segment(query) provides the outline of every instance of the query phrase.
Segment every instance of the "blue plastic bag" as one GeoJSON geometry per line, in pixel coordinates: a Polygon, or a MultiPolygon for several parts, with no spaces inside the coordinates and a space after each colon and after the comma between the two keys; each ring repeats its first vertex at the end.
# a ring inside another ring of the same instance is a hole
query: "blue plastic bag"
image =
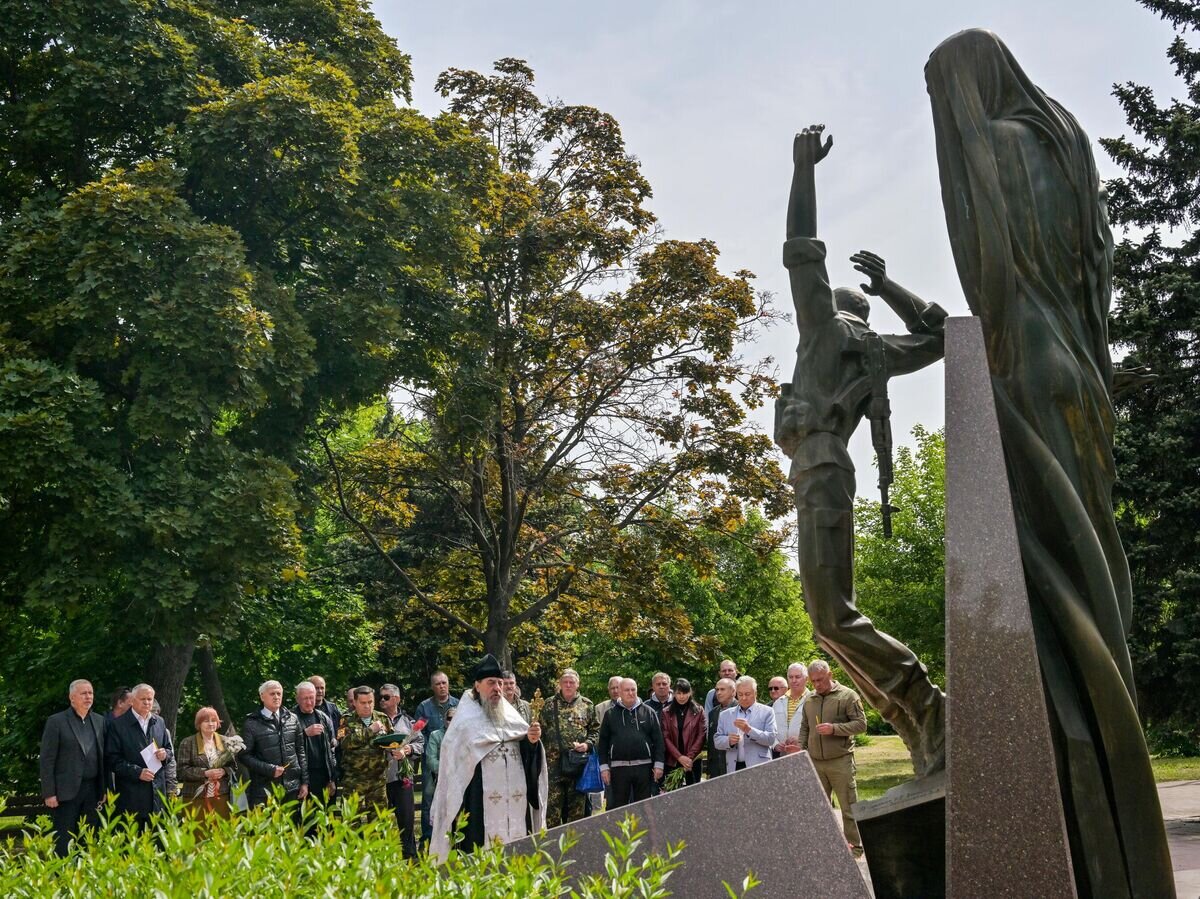
{"type": "Polygon", "coordinates": [[[597,752],[591,751],[584,769],[577,780],[575,787],[576,791],[583,793],[593,793],[602,792],[604,788],[600,776],[600,767],[597,752]]]}

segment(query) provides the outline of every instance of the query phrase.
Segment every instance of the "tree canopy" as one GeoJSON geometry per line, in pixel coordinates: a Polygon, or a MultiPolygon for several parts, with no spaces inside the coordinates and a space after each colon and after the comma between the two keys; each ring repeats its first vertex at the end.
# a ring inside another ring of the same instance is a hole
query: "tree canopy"
{"type": "Polygon", "coordinates": [[[945,685],[945,586],[944,561],[945,505],[945,450],[944,431],[930,431],[919,425],[912,430],[915,447],[903,446],[896,453],[891,501],[900,510],[893,515],[893,538],[883,538],[880,503],[860,498],[855,503],[855,586],[860,610],[874,621],[876,627],[907,644],[929,670],[932,681],[945,685]]]}
{"type": "Polygon", "coordinates": [[[429,341],[452,319],[454,269],[476,254],[472,206],[483,193],[492,167],[488,150],[454,115],[431,120],[394,103],[409,90],[409,63],[362,3],[136,1],[110,4],[68,1],[9,5],[0,25],[0,64],[7,76],[0,121],[8,155],[0,171],[0,536],[9,548],[0,564],[0,594],[5,608],[57,605],[71,615],[95,614],[100,604],[116,603],[129,624],[157,647],[149,667],[171,722],[196,638],[231,634],[240,612],[299,560],[297,453],[318,412],[354,407],[428,365],[429,341]]]}
{"type": "Polygon", "coordinates": [[[1146,8],[1171,22],[1179,32],[1166,53],[1182,85],[1181,95],[1162,105],[1149,88],[1131,83],[1115,85],[1114,92],[1136,137],[1109,138],[1101,143],[1126,174],[1108,183],[1111,221],[1132,229],[1115,249],[1114,281],[1118,294],[1110,334],[1127,367],[1149,366],[1153,379],[1118,396],[1117,481],[1114,496],[1118,523],[1131,565],[1134,605],[1131,650],[1142,715],[1150,726],[1151,742],[1159,742],[1178,729],[1193,748],[1200,743],[1200,538],[1200,380],[1200,102],[1200,51],[1193,40],[1200,29],[1200,3],[1172,0],[1140,0],[1146,8]]]}
{"type": "Polygon", "coordinates": [[[741,524],[746,504],[760,504],[774,517],[790,509],[790,499],[769,438],[748,424],[747,413],[776,389],[764,363],[747,363],[738,348],[774,316],[764,296],[753,291],[748,272],[720,273],[715,244],[662,239],[644,203],[651,191],[612,117],[593,108],[543,101],[533,91],[533,71],[521,60],[503,59],[492,76],[451,69],[437,81],[452,110],[491,145],[501,168],[480,210],[479,252],[456,282],[460,325],[444,345],[428,379],[414,379],[397,407],[396,424],[366,466],[329,448],[341,512],[389,562],[400,587],[471,640],[506,660],[512,631],[534,623],[557,603],[636,604],[645,612],[670,609],[660,561],[704,551],[694,529],[729,530],[741,524]],[[383,494],[391,496],[393,517],[380,514],[383,494]]]}

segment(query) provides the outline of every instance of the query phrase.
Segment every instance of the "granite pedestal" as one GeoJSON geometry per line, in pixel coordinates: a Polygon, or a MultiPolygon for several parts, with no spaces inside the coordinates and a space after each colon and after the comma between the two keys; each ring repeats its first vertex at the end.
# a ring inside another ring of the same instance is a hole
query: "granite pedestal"
{"type": "Polygon", "coordinates": [[[939,899],[946,895],[946,801],[944,772],[909,782],[890,790],[882,798],[854,803],[853,812],[862,838],[875,899],[939,899]]]}
{"type": "Polygon", "coordinates": [[[707,781],[548,831],[544,837],[531,837],[508,845],[509,852],[530,852],[535,845],[552,847],[565,830],[572,829],[579,840],[569,854],[573,873],[602,873],[607,847],[603,834],[619,835],[618,825],[627,813],[635,815],[646,834],[635,861],[647,852],[663,854],[668,844],[685,843],[680,866],[666,882],[672,895],[689,899],[728,898],[722,880],[737,889],[749,871],[762,883],[750,894],[757,899],[790,899],[805,896],[827,899],[869,899],[870,895],[806,753],[800,753],[707,781]]]}
{"type": "Polygon", "coordinates": [[[978,317],[960,317],[946,321],[946,655],[947,685],[946,850],[948,895],[954,899],[975,899],[982,896],[1051,899],[1076,896],[1070,852],[1003,452],[981,327],[978,317]]]}

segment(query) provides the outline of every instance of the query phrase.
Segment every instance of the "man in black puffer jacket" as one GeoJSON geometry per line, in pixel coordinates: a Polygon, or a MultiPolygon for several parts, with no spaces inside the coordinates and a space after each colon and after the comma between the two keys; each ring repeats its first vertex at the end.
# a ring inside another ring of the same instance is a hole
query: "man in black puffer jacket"
{"type": "Polygon", "coordinates": [[[252,807],[263,804],[275,785],[280,785],[285,792],[284,800],[304,800],[308,792],[308,776],[307,755],[304,736],[297,717],[289,710],[282,707],[283,687],[278,681],[268,680],[258,689],[264,706],[249,715],[244,722],[243,737],[247,748],[239,754],[239,761],[249,769],[251,777],[247,795],[248,804],[252,807]]]}
{"type": "Polygon", "coordinates": [[[611,800],[610,809],[625,806],[630,802],[649,798],[652,782],[662,779],[664,767],[664,744],[658,714],[639,700],[637,683],[627,678],[621,681],[618,700],[608,710],[601,723],[597,747],[603,783],[610,787],[611,800]]]}

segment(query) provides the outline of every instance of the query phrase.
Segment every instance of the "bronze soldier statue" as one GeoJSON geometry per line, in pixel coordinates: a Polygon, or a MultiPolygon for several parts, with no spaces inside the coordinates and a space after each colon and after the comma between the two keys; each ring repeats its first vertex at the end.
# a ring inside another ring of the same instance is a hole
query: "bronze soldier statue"
{"type": "Polygon", "coordinates": [[[916,371],[942,357],[945,311],[911,294],[888,277],[883,258],[863,250],[849,258],[868,279],[862,290],[885,301],[908,327],[908,335],[876,335],[868,326],[870,307],[864,294],[848,288],[831,289],[825,263],[825,249],[816,232],[815,167],[831,150],[832,136],[822,145],[822,125],[814,125],[794,137],[794,173],[788,211],[784,263],[788,269],[799,334],[796,365],[791,385],[785,384],[776,409],[776,441],[792,459],[789,477],[795,492],[798,519],[799,569],[807,608],[817,640],[853,680],[863,695],[899,733],[911,753],[915,774],[921,776],[944,768],[944,695],[909,648],[877,629],[856,607],[853,580],[853,507],[856,477],[846,444],[873,402],[887,404],[881,389],[888,376],[916,371]]]}

